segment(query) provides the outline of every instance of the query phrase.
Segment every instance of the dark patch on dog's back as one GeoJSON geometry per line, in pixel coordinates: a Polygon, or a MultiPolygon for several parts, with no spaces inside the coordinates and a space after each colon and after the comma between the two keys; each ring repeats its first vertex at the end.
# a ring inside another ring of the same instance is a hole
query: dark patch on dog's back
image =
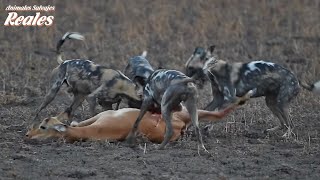
{"type": "Polygon", "coordinates": [[[81,77],[80,75],[79,78],[80,79],[89,79],[92,77],[99,77],[96,79],[100,79],[102,74],[102,69],[106,69],[106,68],[97,64],[96,64],[89,60],[80,59],[77,59],[73,60],[68,60],[64,62],[61,66],[69,66],[70,68],[74,68],[79,69],[82,73],[81,77]]]}
{"type": "Polygon", "coordinates": [[[114,86],[117,82],[118,78],[117,77],[113,77],[112,79],[106,82],[106,86],[109,87],[110,87],[114,86]]]}

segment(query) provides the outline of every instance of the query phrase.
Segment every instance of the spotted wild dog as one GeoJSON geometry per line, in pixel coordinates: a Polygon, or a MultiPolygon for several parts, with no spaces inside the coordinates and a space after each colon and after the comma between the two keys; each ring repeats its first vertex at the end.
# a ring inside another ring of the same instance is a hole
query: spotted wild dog
{"type": "Polygon", "coordinates": [[[70,119],[78,106],[86,99],[88,100],[91,115],[93,116],[97,98],[100,105],[110,108],[110,103],[118,103],[122,97],[135,101],[140,101],[141,99],[136,92],[136,87],[134,83],[120,71],[107,68],[97,64],[89,60],[75,59],[62,61],[60,49],[66,39],[71,39],[84,40],[84,38],[81,34],[72,32],[67,32],[57,44],[57,59],[59,66],[52,70],[51,87],[44,100],[37,111],[34,119],[38,116],[39,112],[47,106],[55,97],[61,86],[65,83],[69,88],[68,92],[70,92],[74,95],[72,104],[62,113],[58,116],[60,120],[70,119]]]}
{"type": "MultiPolygon", "coordinates": [[[[124,108],[117,110],[109,110],[101,113],[80,123],[73,121],[70,126],[64,124],[55,117],[47,118],[43,120],[40,124],[33,124],[26,134],[26,138],[32,139],[62,138],[70,142],[88,140],[124,140],[130,132],[137,118],[140,113],[140,109],[128,108],[124,108]]],[[[164,140],[164,135],[166,131],[166,121],[159,115],[155,115],[149,112],[146,112],[142,119],[138,129],[139,134],[145,137],[151,142],[160,143],[164,140]]],[[[171,122],[173,130],[173,134],[170,138],[170,141],[174,141],[178,139],[191,124],[191,119],[189,113],[184,106],[181,111],[173,113],[171,122]]],[[[216,112],[202,110],[198,110],[198,115],[199,121],[218,121],[224,117],[244,101],[248,100],[255,91],[249,91],[245,96],[238,98],[235,103],[231,104],[223,110],[216,112]]]]}
{"type": "MultiPolygon", "coordinates": [[[[126,67],[125,66],[124,74],[136,84],[137,88],[136,87],[138,94],[142,94],[143,92],[143,88],[145,85],[149,76],[153,73],[154,70],[150,64],[146,59],[147,53],[147,51],[145,51],[139,56],[135,56],[129,59],[129,61],[126,67]]],[[[142,100],[141,102],[136,102],[128,101],[128,104],[130,107],[139,108],[141,107],[142,100]]]]}
{"type": "Polygon", "coordinates": [[[173,135],[173,130],[171,122],[172,114],[173,112],[181,110],[181,102],[184,102],[186,108],[190,114],[192,122],[195,127],[198,143],[198,151],[200,146],[207,152],[203,143],[198,121],[197,111],[197,104],[198,92],[193,80],[181,72],[174,70],[158,69],[160,70],[153,71],[153,69],[149,64],[145,56],[139,56],[139,63],[134,63],[135,59],[134,57],[129,60],[129,67],[126,68],[126,72],[134,76],[135,78],[140,76],[140,84],[143,85],[143,99],[140,113],[132,129],[127,138],[127,142],[132,145],[134,141],[136,132],[141,120],[148,110],[155,112],[161,112],[163,118],[166,122],[166,131],[163,142],[160,144],[159,149],[163,149],[173,135]],[[138,74],[139,72],[143,73],[138,74]]]}
{"type": "MultiPolygon", "coordinates": [[[[293,124],[288,115],[288,106],[292,99],[297,96],[300,90],[299,82],[296,76],[289,70],[275,63],[263,61],[254,61],[246,63],[236,62],[238,63],[230,63],[216,58],[213,53],[215,46],[211,46],[206,50],[198,46],[186,63],[186,74],[190,77],[194,77],[203,83],[204,80],[208,79],[211,84],[214,100],[204,109],[211,110],[223,107],[224,105],[233,101],[236,96],[243,96],[249,89],[257,88],[257,92],[252,97],[258,97],[265,96],[267,106],[280,121],[280,125],[266,131],[273,131],[287,127],[287,131],[284,136],[289,136],[293,127],[293,124]]],[[[320,93],[320,81],[312,85],[302,84],[302,86],[311,91],[320,93]]]]}
{"type": "Polygon", "coordinates": [[[135,56],[129,59],[129,61],[124,71],[124,74],[136,83],[140,85],[141,86],[145,86],[146,82],[149,77],[154,71],[154,70],[146,58],[147,54],[147,51],[145,51],[139,56],[135,56]]]}

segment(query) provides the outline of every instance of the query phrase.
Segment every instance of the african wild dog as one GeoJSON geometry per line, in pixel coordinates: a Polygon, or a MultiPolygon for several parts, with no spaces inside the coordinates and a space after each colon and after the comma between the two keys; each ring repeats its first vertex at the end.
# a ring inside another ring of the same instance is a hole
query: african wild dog
{"type": "MultiPolygon", "coordinates": [[[[258,97],[265,96],[266,103],[269,108],[280,121],[280,126],[269,129],[266,131],[272,131],[286,127],[289,129],[285,135],[290,135],[291,129],[293,128],[293,124],[288,115],[288,106],[290,101],[296,96],[297,96],[300,90],[299,82],[295,75],[290,71],[279,65],[271,62],[259,61],[254,61],[247,63],[229,63],[225,61],[217,59],[216,58],[213,53],[215,46],[211,46],[206,50],[200,47],[197,47],[192,55],[186,63],[186,73],[188,76],[197,78],[201,77],[202,82],[205,78],[210,79],[214,99],[205,109],[213,110],[213,109],[222,107],[226,104],[232,102],[235,98],[235,96],[243,96],[249,89],[257,88],[257,90],[253,97],[258,97]],[[206,75],[206,78],[202,76],[206,75]]],[[[318,92],[320,91],[320,81],[311,86],[302,84],[305,88],[311,91],[318,92]]]]}
{"type": "Polygon", "coordinates": [[[195,127],[198,143],[198,151],[199,149],[199,144],[206,151],[205,147],[203,143],[198,121],[197,108],[197,89],[192,79],[188,77],[184,74],[178,71],[174,70],[170,70],[162,69],[154,71],[144,56],[140,56],[132,59],[131,58],[129,63],[130,65],[127,69],[126,67],[126,72],[139,79],[138,83],[140,83],[144,86],[143,93],[143,99],[140,113],[130,133],[127,138],[127,143],[132,144],[135,138],[135,135],[140,122],[146,112],[151,109],[160,109],[162,116],[166,123],[166,131],[164,139],[162,143],[160,144],[159,149],[163,149],[168,142],[171,138],[173,134],[173,130],[171,122],[172,114],[175,111],[179,111],[182,109],[181,102],[184,102],[186,108],[191,116],[192,123],[195,127]]]}
{"type": "MultiPolygon", "coordinates": [[[[147,51],[145,51],[139,56],[135,56],[129,59],[129,62],[125,68],[124,73],[124,74],[136,84],[137,88],[138,94],[142,94],[143,92],[143,88],[145,85],[149,76],[153,73],[154,70],[150,64],[146,59],[147,53],[147,51]]],[[[138,102],[128,101],[128,105],[131,107],[140,108],[141,106],[142,101],[138,102]]]]}
{"type": "Polygon", "coordinates": [[[103,66],[96,64],[89,60],[74,59],[62,61],[60,49],[66,39],[71,39],[84,40],[84,38],[81,34],[67,32],[57,44],[57,52],[58,56],[57,60],[60,65],[53,70],[51,82],[52,85],[43,102],[37,111],[35,117],[36,118],[41,110],[47,106],[54,98],[62,85],[65,83],[70,87],[68,91],[74,94],[72,105],[58,116],[61,120],[70,119],[78,106],[87,98],[89,105],[91,115],[93,116],[97,98],[101,105],[110,105],[110,102],[113,103],[119,102],[120,97],[124,97],[134,101],[140,101],[141,97],[137,95],[135,85],[131,80],[118,70],[109,69],[103,66]]]}
{"type": "Polygon", "coordinates": [[[124,71],[124,74],[136,83],[137,83],[141,86],[145,86],[146,82],[149,77],[154,71],[154,70],[146,58],[147,54],[147,51],[144,51],[141,56],[135,56],[129,59],[129,62],[124,71]]]}

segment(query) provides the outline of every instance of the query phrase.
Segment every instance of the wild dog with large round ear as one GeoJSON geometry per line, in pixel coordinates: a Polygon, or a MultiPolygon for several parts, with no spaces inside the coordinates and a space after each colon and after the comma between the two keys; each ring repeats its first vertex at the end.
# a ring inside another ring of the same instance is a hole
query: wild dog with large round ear
{"type": "MultiPolygon", "coordinates": [[[[288,106],[292,99],[297,96],[300,90],[299,82],[295,75],[289,70],[275,63],[263,61],[254,61],[246,63],[236,62],[238,63],[229,63],[226,61],[218,59],[213,55],[214,46],[210,46],[207,50],[198,46],[195,51],[186,63],[186,69],[187,75],[191,77],[193,76],[197,77],[196,73],[202,71],[200,75],[202,77],[204,73],[211,83],[214,100],[205,109],[213,110],[216,108],[220,108],[234,100],[236,96],[242,96],[244,93],[253,88],[257,88],[257,93],[252,97],[257,97],[266,96],[266,104],[273,113],[280,121],[280,125],[266,131],[273,131],[278,129],[287,128],[288,130],[285,134],[285,136],[290,135],[293,127],[293,124],[288,115],[288,106]]],[[[316,92],[320,91],[320,82],[310,85],[300,84],[305,88],[310,91],[316,92]]]]}
{"type": "Polygon", "coordinates": [[[45,108],[55,97],[60,88],[65,82],[69,87],[69,91],[74,95],[72,104],[62,113],[57,117],[61,120],[70,119],[73,115],[74,111],[78,108],[87,97],[88,103],[89,101],[91,115],[95,114],[95,109],[97,98],[101,105],[106,105],[105,110],[112,108],[112,103],[119,103],[122,98],[133,99],[131,100],[140,101],[141,97],[136,92],[136,87],[134,83],[120,71],[107,68],[103,66],[96,64],[89,60],[75,59],[63,61],[61,57],[60,49],[66,39],[71,39],[84,40],[84,38],[81,34],[73,32],[73,33],[68,32],[57,42],[57,53],[59,66],[52,71],[51,83],[51,87],[37,111],[34,120],[37,117],[41,110],[45,108]],[[108,102],[110,103],[103,103],[108,102]]]}

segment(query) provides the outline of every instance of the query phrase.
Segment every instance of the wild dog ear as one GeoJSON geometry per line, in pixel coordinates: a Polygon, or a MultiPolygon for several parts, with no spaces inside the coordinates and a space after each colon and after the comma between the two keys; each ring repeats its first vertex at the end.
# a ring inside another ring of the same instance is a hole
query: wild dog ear
{"type": "Polygon", "coordinates": [[[211,45],[208,49],[208,51],[212,54],[214,52],[215,46],[216,45],[211,45]]]}
{"type": "Polygon", "coordinates": [[[67,128],[68,127],[64,124],[55,124],[57,125],[53,125],[51,128],[59,132],[66,132],[67,128]]]}

